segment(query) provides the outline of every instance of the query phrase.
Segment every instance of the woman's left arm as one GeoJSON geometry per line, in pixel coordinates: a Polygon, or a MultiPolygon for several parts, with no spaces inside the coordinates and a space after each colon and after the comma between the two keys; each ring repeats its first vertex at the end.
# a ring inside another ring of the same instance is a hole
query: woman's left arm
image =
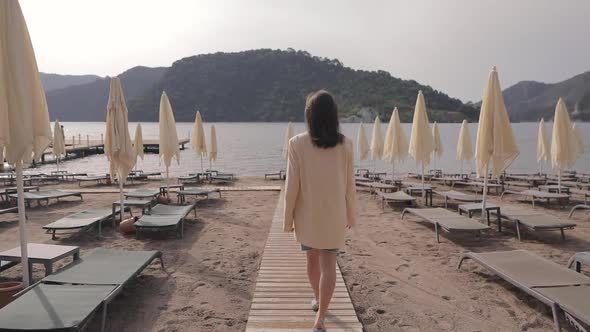
{"type": "Polygon", "coordinates": [[[347,220],[347,227],[350,228],[356,225],[356,187],[354,175],[353,152],[352,143],[348,141],[347,146],[346,176],[347,183],[345,196],[346,198],[347,220]]]}
{"type": "Polygon", "coordinates": [[[297,197],[299,193],[300,183],[299,169],[297,157],[293,147],[292,141],[290,141],[288,145],[288,162],[286,178],[284,205],[284,232],[292,232],[294,229],[294,211],[297,197]]]}

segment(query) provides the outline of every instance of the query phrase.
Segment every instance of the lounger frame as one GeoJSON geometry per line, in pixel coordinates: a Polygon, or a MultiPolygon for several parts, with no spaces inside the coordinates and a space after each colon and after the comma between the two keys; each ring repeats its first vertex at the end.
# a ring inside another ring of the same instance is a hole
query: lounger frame
{"type": "MultiPolygon", "coordinates": [[[[183,238],[184,234],[184,223],[187,216],[188,216],[192,210],[197,217],[196,208],[196,202],[190,205],[180,206],[177,207],[186,207],[190,206],[190,207],[185,214],[173,214],[163,215],[153,214],[152,215],[153,211],[144,216],[159,216],[166,217],[164,216],[175,217],[179,217],[179,220],[174,225],[160,226],[153,226],[135,225],[136,233],[136,238],[139,239],[140,237],[140,233],[145,230],[160,231],[160,230],[173,229],[180,231],[180,238],[183,238]]],[[[157,206],[153,208],[154,210],[157,206]]]]}
{"type": "MultiPolygon", "coordinates": [[[[444,224],[439,223],[439,221],[415,213],[415,211],[420,209],[407,208],[402,211],[401,217],[402,221],[406,213],[408,213],[420,218],[433,224],[435,229],[435,235],[438,243],[440,243],[440,235],[439,228],[447,233],[455,232],[474,233],[479,237],[480,237],[483,231],[489,229],[489,226],[482,225],[482,229],[451,229],[447,228],[444,224]]],[[[457,214],[458,219],[464,218],[469,220],[469,218],[457,214]]]]}
{"type": "Polygon", "coordinates": [[[573,317],[568,313],[561,309],[557,303],[536,291],[532,288],[526,286],[510,276],[494,268],[478,257],[477,253],[468,252],[463,254],[460,259],[457,268],[460,269],[464,261],[468,259],[475,261],[488,270],[531,296],[542,302],[551,308],[554,324],[555,331],[561,331],[558,313],[562,310],[569,322],[579,331],[587,332],[587,330],[573,317]]]}

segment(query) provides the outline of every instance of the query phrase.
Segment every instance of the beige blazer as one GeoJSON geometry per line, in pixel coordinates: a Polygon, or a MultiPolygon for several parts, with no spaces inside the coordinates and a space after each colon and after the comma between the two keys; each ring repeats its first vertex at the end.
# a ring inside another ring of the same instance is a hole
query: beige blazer
{"type": "Polygon", "coordinates": [[[344,142],[332,148],[325,149],[314,146],[308,133],[302,133],[289,140],[287,177],[285,190],[284,231],[288,232],[295,231],[295,238],[301,244],[318,249],[334,249],[343,247],[347,224],[351,226],[355,225],[355,183],[353,171],[353,151],[351,139],[345,138],[344,142]]]}

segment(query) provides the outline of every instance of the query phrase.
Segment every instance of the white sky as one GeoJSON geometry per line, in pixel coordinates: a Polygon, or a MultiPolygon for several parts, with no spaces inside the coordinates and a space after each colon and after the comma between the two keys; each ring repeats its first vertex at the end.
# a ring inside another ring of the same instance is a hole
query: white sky
{"type": "Polygon", "coordinates": [[[387,70],[397,77],[416,80],[463,100],[479,100],[490,68],[497,64],[503,88],[522,80],[559,81],[590,69],[590,1],[586,0],[398,0],[187,0],[20,0],[33,42],[41,71],[69,74],[115,75],[136,65],[168,66],[181,57],[220,51],[237,51],[260,48],[305,50],[314,55],[339,59],[347,66],[357,69],[387,70]]]}

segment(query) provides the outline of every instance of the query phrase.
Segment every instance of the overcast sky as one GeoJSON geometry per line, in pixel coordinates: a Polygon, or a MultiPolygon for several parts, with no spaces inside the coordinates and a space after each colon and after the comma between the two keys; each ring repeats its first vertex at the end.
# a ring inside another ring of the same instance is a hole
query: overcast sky
{"type": "Polygon", "coordinates": [[[590,0],[443,0],[418,1],[324,0],[216,0],[206,1],[184,0],[20,0],[29,29],[41,71],[65,74],[84,74],[115,75],[135,65],[168,66],[175,60],[191,55],[221,51],[237,51],[261,48],[306,50],[314,55],[339,59],[347,66],[357,69],[385,70],[402,79],[414,79],[465,101],[480,99],[488,71],[494,65],[498,66],[503,89],[521,80],[557,82],[590,69],[590,0]]]}

